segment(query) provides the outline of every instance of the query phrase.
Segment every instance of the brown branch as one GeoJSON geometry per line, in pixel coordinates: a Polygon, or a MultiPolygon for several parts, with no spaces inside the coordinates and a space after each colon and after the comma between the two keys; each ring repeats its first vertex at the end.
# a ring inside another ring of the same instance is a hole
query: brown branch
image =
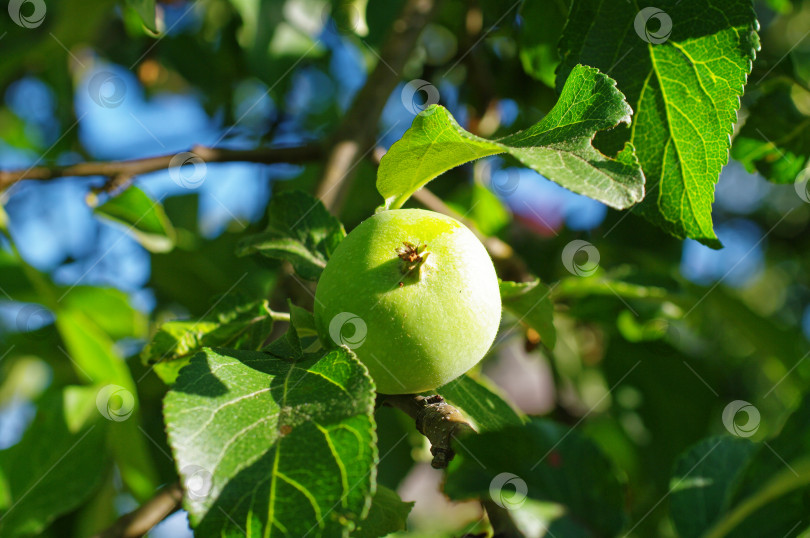
{"type": "Polygon", "coordinates": [[[168,516],[181,508],[182,490],[180,483],[174,483],[163,488],[152,498],[135,510],[120,517],[112,526],[97,534],[94,538],[134,538],[142,536],[168,516]]]}
{"type": "Polygon", "coordinates": [[[423,29],[434,16],[439,0],[407,0],[402,12],[392,25],[391,32],[380,53],[380,60],[358,93],[345,117],[333,135],[329,152],[316,195],[327,207],[334,211],[340,208],[356,169],[365,154],[371,150],[376,137],[379,120],[386,102],[394,89],[423,29]]]}
{"type": "Polygon", "coordinates": [[[391,395],[384,398],[383,403],[401,410],[414,419],[418,431],[427,437],[431,444],[431,452],[434,456],[431,465],[436,469],[446,468],[454,456],[454,451],[451,444],[455,438],[476,432],[457,409],[445,402],[441,396],[437,395],[426,397],[415,395],[391,395]]]}
{"type": "MultiPolygon", "coordinates": [[[[92,176],[104,176],[110,178],[130,178],[134,176],[165,169],[182,163],[172,162],[177,154],[165,155],[124,161],[86,162],[63,166],[38,166],[20,170],[0,171],[0,191],[23,179],[48,180],[60,177],[77,176],[85,177],[92,176]]],[[[224,162],[249,162],[266,164],[285,163],[297,164],[314,161],[322,157],[323,149],[318,145],[304,145],[306,146],[261,148],[245,150],[235,150],[202,146],[194,146],[190,151],[207,163],[224,162]]]]}
{"type": "Polygon", "coordinates": [[[524,538],[525,536],[517,527],[508,510],[500,506],[488,498],[484,498],[480,501],[486,513],[493,531],[493,536],[500,538],[524,538]]]}

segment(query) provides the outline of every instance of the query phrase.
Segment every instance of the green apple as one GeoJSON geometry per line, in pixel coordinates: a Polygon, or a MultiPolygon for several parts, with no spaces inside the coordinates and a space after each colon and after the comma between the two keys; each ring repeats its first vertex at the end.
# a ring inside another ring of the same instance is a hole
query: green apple
{"type": "Polygon", "coordinates": [[[496,336],[501,316],[501,305],[498,281],[492,262],[483,245],[469,229],[455,219],[434,212],[417,209],[400,209],[379,212],[356,227],[338,246],[321,275],[316,291],[314,313],[320,338],[328,346],[342,345],[351,348],[367,367],[380,393],[401,394],[422,392],[442,386],[467,371],[484,357],[496,336]]]}

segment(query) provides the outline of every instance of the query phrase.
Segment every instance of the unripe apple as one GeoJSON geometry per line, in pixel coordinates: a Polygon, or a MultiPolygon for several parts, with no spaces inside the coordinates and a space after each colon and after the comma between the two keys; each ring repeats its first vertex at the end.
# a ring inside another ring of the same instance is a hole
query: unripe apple
{"type": "Polygon", "coordinates": [[[314,313],[320,338],[328,346],[343,345],[351,348],[367,367],[376,384],[378,392],[389,394],[417,393],[437,388],[460,376],[482,359],[492,344],[500,323],[501,307],[498,280],[491,260],[484,247],[471,231],[455,219],[434,212],[417,209],[399,209],[379,212],[356,227],[338,246],[321,275],[316,291],[314,313]]]}

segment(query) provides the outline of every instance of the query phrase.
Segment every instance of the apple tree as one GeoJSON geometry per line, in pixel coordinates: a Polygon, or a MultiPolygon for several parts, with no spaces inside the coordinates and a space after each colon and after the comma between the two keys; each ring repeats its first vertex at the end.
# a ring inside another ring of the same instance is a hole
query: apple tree
{"type": "Polygon", "coordinates": [[[0,18],[0,525],[0,536],[247,536],[806,537],[810,524],[810,223],[810,0],[522,0],[10,0],[0,18]]]}

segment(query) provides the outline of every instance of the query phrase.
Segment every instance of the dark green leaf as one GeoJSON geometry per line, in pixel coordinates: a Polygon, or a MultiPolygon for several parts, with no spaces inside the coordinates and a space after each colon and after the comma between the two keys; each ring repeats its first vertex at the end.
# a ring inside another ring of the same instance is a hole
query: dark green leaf
{"type": "Polygon", "coordinates": [[[173,384],[180,370],[187,364],[190,358],[205,347],[228,347],[236,349],[259,350],[271,332],[275,313],[270,309],[266,300],[240,304],[235,300],[224,299],[215,311],[199,321],[172,321],[162,324],[150,342],[143,350],[141,356],[144,363],[154,365],[154,371],[166,384],[173,384]]]}
{"type": "Polygon", "coordinates": [[[501,297],[504,309],[514,315],[520,322],[524,323],[536,331],[545,345],[550,349],[554,348],[556,341],[556,332],[553,322],[553,304],[550,298],[550,290],[537,279],[533,282],[521,283],[506,281],[499,281],[501,297]]]}
{"type": "Polygon", "coordinates": [[[629,123],[632,111],[611,79],[593,68],[578,65],[570,73],[557,103],[545,118],[528,129],[498,140],[489,140],[478,137],[461,128],[447,110],[440,106],[431,106],[415,118],[412,126],[399,141],[395,143],[382,159],[377,178],[377,189],[384,198],[386,208],[399,208],[414,192],[445,171],[470,161],[490,155],[507,153],[551,180],[573,191],[590,197],[620,209],[629,207],[643,198],[644,180],[632,146],[628,144],[612,159],[595,149],[590,143],[597,132],[610,129],[621,123],[629,123]]]}
{"type": "Polygon", "coordinates": [[[153,252],[168,252],[174,247],[175,232],[159,201],[153,201],[139,188],[133,185],[95,209],[96,213],[124,225],[129,233],[145,248],[153,252]]]}
{"type": "Polygon", "coordinates": [[[357,530],[350,535],[354,538],[375,538],[387,535],[394,532],[405,530],[407,517],[415,502],[403,502],[396,492],[383,486],[378,486],[373,498],[370,510],[366,519],[361,522],[357,530]]]}
{"type": "Polygon", "coordinates": [[[777,436],[760,444],[742,476],[731,503],[730,508],[711,531],[711,537],[728,536],[753,538],[759,536],[785,536],[807,528],[810,523],[805,519],[810,507],[810,433],[807,426],[810,422],[810,397],[805,397],[799,407],[788,419],[777,436]]]}
{"type": "Polygon", "coordinates": [[[750,172],[757,171],[770,180],[776,183],[793,183],[805,167],[810,156],[810,117],[801,113],[796,107],[791,94],[792,84],[780,84],[777,88],[759,99],[750,109],[748,118],[732,144],[731,156],[743,163],[750,172]]]}
{"type": "Polygon", "coordinates": [[[756,32],[757,23],[750,0],[665,0],[640,10],[644,4],[606,0],[575,0],[572,5],[569,19],[559,47],[563,56],[557,86],[568,71],[583,63],[596,67],[613,77],[635,111],[632,128],[614,132],[603,145],[616,148],[628,141],[638,148],[638,157],[647,179],[648,197],[642,205],[643,216],[677,237],[690,237],[713,246],[719,245],[713,230],[711,214],[714,186],[721,169],[728,159],[729,142],[746,79],[759,44],[756,32]]]}
{"type": "MultiPolygon", "coordinates": [[[[42,301],[42,297],[38,294],[36,289],[29,279],[29,275],[36,275],[41,278],[47,279],[48,278],[32,267],[28,266],[14,254],[4,249],[0,249],[0,285],[5,292],[13,300],[24,302],[33,302],[42,301]]],[[[0,297],[9,298],[1,292],[0,292],[0,297]]]]}
{"type": "Polygon", "coordinates": [[[296,362],[258,352],[208,349],[192,358],[165,399],[164,410],[169,439],[187,491],[185,503],[192,525],[200,535],[234,536],[263,535],[273,530],[291,536],[345,536],[367,514],[373,490],[376,453],[373,414],[375,391],[365,368],[348,350],[334,350],[321,357],[308,357],[296,362]]]}
{"type": "Polygon", "coordinates": [[[685,538],[702,536],[706,531],[728,507],[735,487],[757,446],[747,440],[733,437],[723,437],[704,440],[691,448],[678,460],[671,483],[671,514],[679,535],[685,538]]]}
{"type": "Polygon", "coordinates": [[[127,0],[127,4],[138,14],[144,24],[151,32],[155,33],[157,32],[156,17],[156,0],[127,0]]]}
{"type": "Polygon", "coordinates": [[[104,445],[107,421],[102,418],[96,406],[96,399],[99,387],[73,386],[48,396],[40,403],[37,416],[18,444],[0,452],[0,481],[4,482],[0,487],[0,536],[37,535],[55,518],[74,509],[90,496],[106,471],[107,456],[104,445]]]}
{"type": "MultiPolygon", "coordinates": [[[[750,538],[765,536],[795,536],[808,527],[806,515],[810,509],[810,435],[807,428],[810,418],[810,398],[805,398],[798,410],[790,417],[778,435],[770,440],[752,443],[735,438],[709,439],[690,449],[679,461],[672,483],[672,516],[680,533],[685,537],[694,536],[750,538]]],[[[755,415],[756,427],[760,416],[755,415]]]]}
{"type": "Polygon", "coordinates": [[[290,301],[289,305],[290,311],[290,323],[294,326],[299,337],[317,336],[317,332],[313,313],[303,308],[293,305],[290,301]]]}
{"type": "Polygon", "coordinates": [[[271,258],[287,260],[292,264],[298,274],[307,279],[314,280],[318,278],[328,259],[345,235],[342,224],[328,212],[321,202],[307,194],[299,191],[286,191],[274,196],[270,203],[268,228],[262,233],[247,237],[239,243],[237,254],[241,256],[257,252],[271,258]]]}
{"type": "Polygon", "coordinates": [[[525,422],[525,418],[491,388],[481,381],[473,379],[465,374],[435,391],[445,398],[448,402],[462,410],[466,417],[472,420],[477,432],[494,431],[510,426],[520,426],[525,422]]]}
{"type": "MultiPolygon", "coordinates": [[[[180,244],[169,253],[152,255],[149,287],[155,289],[158,300],[165,304],[180,304],[188,310],[193,319],[199,319],[207,315],[212,306],[211,297],[234,292],[254,298],[267,297],[277,277],[270,269],[262,267],[256,261],[266,261],[247,258],[238,258],[233,255],[238,241],[244,235],[227,232],[212,240],[205,240],[198,235],[195,227],[194,232],[183,233],[189,244],[180,244]]],[[[189,200],[188,196],[180,200],[189,200]]]]}
{"type": "Polygon", "coordinates": [[[561,33],[567,19],[568,7],[568,2],[561,0],[530,0],[523,2],[520,9],[523,22],[520,33],[520,58],[525,72],[553,88],[555,80],[555,72],[560,61],[557,46],[561,33]]]}
{"type": "Polygon", "coordinates": [[[288,304],[291,308],[290,323],[285,333],[280,337],[268,344],[262,351],[275,357],[287,360],[297,360],[301,358],[305,351],[302,347],[301,337],[299,335],[297,323],[301,322],[303,317],[306,323],[308,321],[302,311],[307,312],[303,309],[298,309],[294,311],[292,303],[288,299],[288,304]]]}
{"type": "Polygon", "coordinates": [[[597,274],[593,276],[580,276],[564,278],[556,284],[552,295],[556,298],[562,297],[571,298],[591,297],[601,295],[633,299],[664,300],[673,298],[664,287],[641,285],[623,280],[611,278],[604,274],[597,274]]]}
{"type": "Polygon", "coordinates": [[[610,461],[594,444],[577,431],[568,429],[548,420],[535,419],[521,427],[510,427],[499,431],[470,436],[456,446],[457,454],[450,466],[444,491],[453,499],[484,497],[508,507],[517,507],[524,496],[534,499],[562,504],[571,516],[591,529],[595,535],[615,536],[624,525],[624,492],[610,461]]]}

